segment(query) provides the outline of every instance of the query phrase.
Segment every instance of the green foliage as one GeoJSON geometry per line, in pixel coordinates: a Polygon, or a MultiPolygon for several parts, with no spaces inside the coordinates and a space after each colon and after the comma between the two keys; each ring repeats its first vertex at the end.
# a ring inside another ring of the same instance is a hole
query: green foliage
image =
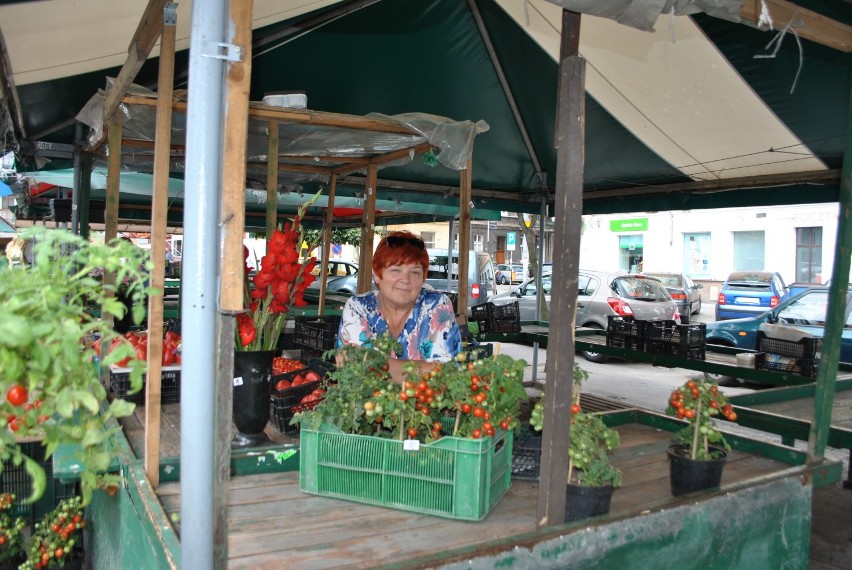
{"type": "MultiPolygon", "coordinates": [[[[359,247],[361,243],[361,227],[353,228],[333,228],[331,234],[331,242],[334,244],[345,244],[359,247]]],[[[310,229],[304,228],[304,240],[310,245],[309,251],[321,244],[324,236],[324,230],[320,229],[310,229]]]]}
{"type": "Polygon", "coordinates": [[[65,231],[34,228],[23,233],[22,237],[34,241],[34,264],[26,267],[0,268],[0,393],[0,459],[24,466],[33,479],[33,493],[28,502],[38,501],[44,490],[46,478],[40,465],[24,455],[16,443],[15,436],[42,436],[48,458],[61,442],[81,445],[82,487],[84,502],[88,503],[95,488],[118,481],[119,476],[103,474],[115,453],[110,443],[109,418],[130,415],[134,406],[119,399],[105,408],[106,391],[99,379],[92,339],[97,335],[104,350],[101,365],[116,364],[129,356],[131,391],[138,391],[142,385],[143,362],[135,361],[135,350],[131,343],[116,333],[107,322],[92,316],[98,306],[102,314],[121,318],[126,310],[124,304],[113,297],[119,283],[134,302],[134,315],[138,323],[144,315],[144,296],[152,291],[144,286],[150,264],[147,252],[122,239],[108,245],[91,243],[65,231]],[[16,403],[5,397],[12,388],[23,392],[26,403],[16,403]]]}
{"type": "Polygon", "coordinates": [[[687,381],[684,385],[672,392],[666,414],[688,421],[688,425],[674,434],[674,440],[687,446],[690,452],[690,459],[703,461],[715,459],[721,454],[711,448],[711,444],[718,448],[729,450],[730,446],[716,427],[714,416],[722,415],[731,421],[736,420],[736,415],[724,395],[720,392],[716,383],[700,378],[687,381]]]}
{"type": "Polygon", "coordinates": [[[25,525],[25,520],[21,517],[12,518],[8,512],[14,507],[15,495],[8,493],[2,493],[0,496],[0,564],[14,561],[19,559],[23,553],[24,545],[24,538],[22,531],[25,525]]]}
{"type": "MultiPolygon", "coordinates": [[[[581,411],[580,404],[580,389],[583,382],[588,379],[588,372],[575,363],[573,373],[574,388],[573,392],[572,417],[569,438],[569,462],[568,481],[587,486],[596,486],[611,485],[618,488],[622,483],[621,471],[612,465],[608,454],[620,445],[620,434],[615,430],[607,427],[599,414],[588,414],[581,411]]],[[[541,399],[534,407],[531,413],[530,425],[538,432],[543,428],[543,408],[544,394],[541,399]]]]}

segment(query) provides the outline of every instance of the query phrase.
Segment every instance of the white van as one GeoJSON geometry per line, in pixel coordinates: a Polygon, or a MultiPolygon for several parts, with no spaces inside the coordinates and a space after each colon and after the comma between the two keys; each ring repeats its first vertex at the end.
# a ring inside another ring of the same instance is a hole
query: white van
{"type": "MultiPolygon", "coordinates": [[[[468,272],[468,297],[467,304],[470,315],[470,307],[485,302],[487,298],[496,293],[495,274],[495,267],[489,253],[480,251],[469,251],[468,272]]],[[[458,251],[453,251],[452,262],[448,261],[448,255],[447,250],[429,249],[430,263],[427,274],[426,283],[436,290],[457,294],[458,288],[458,251]]]]}

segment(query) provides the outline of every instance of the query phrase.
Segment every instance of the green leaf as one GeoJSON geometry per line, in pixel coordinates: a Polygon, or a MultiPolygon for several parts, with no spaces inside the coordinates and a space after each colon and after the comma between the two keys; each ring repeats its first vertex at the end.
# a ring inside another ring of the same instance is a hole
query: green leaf
{"type": "Polygon", "coordinates": [[[111,415],[117,418],[130,416],[133,412],[137,404],[126,401],[123,399],[117,398],[111,402],[109,408],[111,415]]]}
{"type": "Polygon", "coordinates": [[[97,400],[89,391],[83,390],[74,390],[74,396],[83,407],[93,414],[98,414],[100,410],[99,402],[97,400]]]}
{"type": "Polygon", "coordinates": [[[47,482],[45,471],[36,461],[28,457],[24,456],[26,470],[32,480],[32,494],[25,500],[25,504],[30,504],[35,502],[41,498],[45,491],[47,482]]]}

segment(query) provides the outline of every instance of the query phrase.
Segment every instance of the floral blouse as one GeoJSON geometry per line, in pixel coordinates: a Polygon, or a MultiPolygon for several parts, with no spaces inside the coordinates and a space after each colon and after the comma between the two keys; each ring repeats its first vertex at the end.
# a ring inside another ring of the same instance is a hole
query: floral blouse
{"type": "MultiPolygon", "coordinates": [[[[423,289],[416,300],[400,335],[397,339],[402,346],[401,354],[394,355],[397,358],[411,360],[440,361],[450,361],[461,349],[461,337],[451,301],[442,293],[423,289]]],[[[341,347],[345,344],[353,344],[367,347],[371,347],[371,338],[389,333],[389,326],[382,313],[376,292],[369,292],[349,298],[344,306],[337,339],[337,348],[341,347]]]]}

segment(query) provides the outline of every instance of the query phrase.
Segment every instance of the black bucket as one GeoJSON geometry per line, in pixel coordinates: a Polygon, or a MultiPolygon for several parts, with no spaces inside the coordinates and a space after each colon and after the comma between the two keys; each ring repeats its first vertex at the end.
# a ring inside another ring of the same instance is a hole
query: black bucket
{"type": "Polygon", "coordinates": [[[673,496],[678,496],[696,491],[719,487],[724,466],[727,458],[726,453],[722,449],[710,447],[719,457],[711,460],[693,460],[688,455],[688,448],[683,445],[675,445],[669,447],[667,451],[670,465],[670,474],[671,492],[673,496]]]}
{"type": "Polygon", "coordinates": [[[615,489],[612,485],[592,486],[569,484],[567,486],[565,516],[563,521],[568,522],[576,521],[608,513],[610,509],[611,499],[615,489]]]}
{"type": "Polygon", "coordinates": [[[234,357],[233,420],[238,432],[232,443],[232,447],[246,447],[258,445],[269,440],[264,431],[269,420],[270,402],[270,388],[274,351],[235,351],[234,357]]]}

